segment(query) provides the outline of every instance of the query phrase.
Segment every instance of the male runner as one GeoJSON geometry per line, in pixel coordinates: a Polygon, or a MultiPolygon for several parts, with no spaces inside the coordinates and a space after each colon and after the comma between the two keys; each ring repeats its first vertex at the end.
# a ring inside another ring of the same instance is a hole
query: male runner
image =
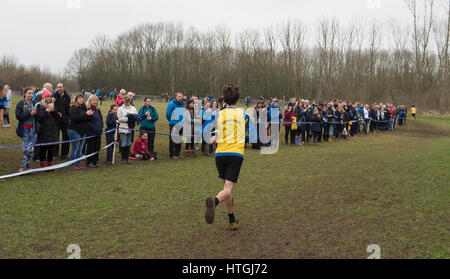
{"type": "Polygon", "coordinates": [[[217,136],[211,138],[211,144],[217,143],[215,158],[217,169],[220,177],[224,182],[224,186],[223,190],[219,192],[215,198],[209,196],[206,200],[206,204],[205,221],[210,224],[214,222],[215,209],[219,203],[225,203],[229,219],[231,230],[237,230],[238,228],[236,219],[233,212],[233,202],[232,192],[234,187],[238,180],[239,173],[244,159],[246,120],[248,121],[248,117],[242,109],[238,109],[236,105],[239,99],[239,87],[232,84],[226,84],[223,89],[223,97],[227,107],[218,113],[217,124],[217,136]]]}

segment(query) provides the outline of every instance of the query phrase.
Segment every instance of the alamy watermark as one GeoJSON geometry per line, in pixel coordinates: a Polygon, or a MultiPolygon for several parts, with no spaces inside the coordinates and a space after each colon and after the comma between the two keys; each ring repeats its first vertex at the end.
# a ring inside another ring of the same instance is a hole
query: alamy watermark
{"type": "Polygon", "coordinates": [[[71,253],[68,258],[69,259],[81,259],[81,250],[79,245],[75,244],[71,244],[67,247],[66,251],[67,253],[71,253]]]}
{"type": "Polygon", "coordinates": [[[366,0],[366,4],[368,8],[374,9],[378,9],[381,8],[381,0],[366,0]]]}
{"type": "Polygon", "coordinates": [[[381,249],[379,245],[377,244],[371,244],[367,246],[367,253],[372,253],[366,258],[369,259],[381,259],[381,249]]]}
{"type": "Polygon", "coordinates": [[[70,9],[80,9],[81,7],[81,0],[66,0],[66,7],[70,9]]]}
{"type": "Polygon", "coordinates": [[[249,108],[245,110],[242,108],[236,108],[243,114],[235,113],[228,117],[224,117],[218,125],[219,115],[220,110],[216,107],[206,111],[201,109],[201,101],[196,101],[194,106],[193,113],[189,110],[185,108],[177,108],[172,111],[170,119],[173,123],[170,136],[172,141],[176,144],[184,143],[200,143],[204,141],[209,144],[213,138],[218,143],[260,144],[261,150],[261,154],[274,154],[278,152],[279,146],[279,139],[280,125],[282,121],[282,114],[280,108],[261,109],[257,112],[254,108],[249,108]],[[219,125],[222,129],[218,130],[219,125]]]}

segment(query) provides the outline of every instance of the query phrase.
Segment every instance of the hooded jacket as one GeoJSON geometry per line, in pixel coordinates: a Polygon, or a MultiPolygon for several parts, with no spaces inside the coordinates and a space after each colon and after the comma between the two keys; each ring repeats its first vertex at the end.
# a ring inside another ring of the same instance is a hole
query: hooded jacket
{"type": "Polygon", "coordinates": [[[166,111],[166,117],[169,122],[169,125],[172,126],[184,121],[184,109],[183,111],[184,105],[184,100],[180,101],[182,102],[177,102],[176,98],[169,103],[169,104],[166,111]],[[175,111],[174,115],[174,119],[172,119],[172,112],[175,111]]]}

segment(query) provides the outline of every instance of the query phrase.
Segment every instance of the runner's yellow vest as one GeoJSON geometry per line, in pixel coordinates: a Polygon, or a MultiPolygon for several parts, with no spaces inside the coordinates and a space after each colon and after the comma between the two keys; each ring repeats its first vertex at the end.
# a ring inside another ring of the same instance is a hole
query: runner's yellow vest
{"type": "Polygon", "coordinates": [[[246,125],[245,112],[240,108],[226,108],[219,112],[217,123],[217,147],[215,157],[222,156],[233,156],[244,157],[246,125]]]}

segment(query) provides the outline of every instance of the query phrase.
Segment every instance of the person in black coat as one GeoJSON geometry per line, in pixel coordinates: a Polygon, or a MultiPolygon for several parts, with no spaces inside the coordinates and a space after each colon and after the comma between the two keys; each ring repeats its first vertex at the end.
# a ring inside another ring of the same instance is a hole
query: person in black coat
{"type": "MultiPolygon", "coordinates": [[[[82,154],[82,151],[85,141],[83,138],[86,136],[88,126],[88,122],[90,117],[94,112],[91,110],[87,111],[86,106],[84,102],[84,97],[80,92],[74,99],[69,111],[69,115],[70,119],[68,133],[70,140],[75,140],[71,142],[72,148],[70,155],[70,160],[74,160],[80,158],[82,154]]],[[[73,166],[76,170],[82,168],[79,160],[78,162],[74,163],[73,166]]]]}
{"type": "Polygon", "coordinates": [[[265,123],[260,123],[260,114],[264,109],[264,104],[262,100],[259,100],[255,106],[254,109],[255,109],[256,119],[256,125],[257,137],[257,141],[256,143],[252,143],[252,149],[256,149],[257,150],[261,149],[261,146],[262,144],[260,140],[261,139],[260,134],[260,125],[265,125],[265,123]]]}
{"type": "Polygon", "coordinates": [[[315,108],[310,118],[310,122],[312,122],[311,127],[312,137],[314,142],[320,142],[321,134],[321,122],[322,116],[317,108],[315,108]]]}
{"type": "Polygon", "coordinates": [[[305,140],[305,136],[306,124],[302,124],[302,122],[305,122],[305,115],[304,110],[305,108],[302,102],[304,101],[298,101],[296,105],[294,110],[297,115],[298,119],[297,120],[300,124],[298,125],[297,134],[296,144],[300,146],[304,144],[305,140]],[[301,135],[301,139],[300,141],[300,137],[301,135]]]}
{"type": "MultiPolygon", "coordinates": [[[[61,133],[62,135],[62,140],[65,141],[69,140],[68,132],[69,116],[70,103],[71,101],[69,94],[64,90],[64,85],[60,82],[57,86],[57,91],[53,96],[55,99],[55,112],[57,113],[56,122],[58,134],[58,140],[61,133]]],[[[65,159],[69,153],[70,143],[63,143],[61,146],[61,154],[59,155],[60,159],[65,159]]],[[[56,145],[56,151],[55,156],[58,156],[59,152],[59,145],[56,145]]]]}
{"type": "MultiPolygon", "coordinates": [[[[116,130],[117,126],[119,123],[117,115],[118,107],[115,103],[110,106],[110,109],[106,119],[106,123],[107,127],[106,126],[105,132],[109,132],[107,133],[105,134],[106,138],[106,144],[108,145],[113,142],[114,142],[115,131],[110,132],[107,131],[116,130]]],[[[114,146],[110,146],[107,150],[107,157],[106,164],[111,165],[112,165],[113,160],[113,156],[114,146]]]]}
{"type": "Polygon", "coordinates": [[[358,132],[357,130],[359,125],[358,116],[358,112],[353,106],[349,108],[349,121],[351,122],[350,135],[351,136],[358,136],[358,132]]]}
{"type": "Polygon", "coordinates": [[[304,121],[308,123],[305,125],[306,137],[306,143],[308,143],[309,144],[311,140],[311,118],[313,114],[313,107],[309,105],[309,101],[307,100],[306,99],[304,114],[304,121]]]}
{"type": "MultiPolygon", "coordinates": [[[[91,154],[100,151],[101,145],[101,136],[103,132],[103,118],[100,109],[98,108],[99,100],[96,95],[91,95],[88,100],[86,104],[87,110],[93,112],[88,121],[87,136],[94,136],[86,140],[87,148],[86,153],[91,154]]],[[[99,153],[96,154],[87,158],[87,166],[90,167],[95,168],[99,167],[98,162],[99,157],[99,153]]]]}
{"type": "MultiPolygon", "coordinates": [[[[40,127],[37,139],[38,144],[42,143],[46,143],[55,142],[58,140],[57,135],[56,123],[55,118],[58,116],[54,109],[54,103],[50,92],[45,90],[42,94],[42,101],[36,105],[36,113],[38,122],[40,127]]],[[[55,149],[55,145],[46,145],[40,147],[40,152],[39,156],[40,164],[41,168],[53,165],[53,158],[55,149]]]]}

